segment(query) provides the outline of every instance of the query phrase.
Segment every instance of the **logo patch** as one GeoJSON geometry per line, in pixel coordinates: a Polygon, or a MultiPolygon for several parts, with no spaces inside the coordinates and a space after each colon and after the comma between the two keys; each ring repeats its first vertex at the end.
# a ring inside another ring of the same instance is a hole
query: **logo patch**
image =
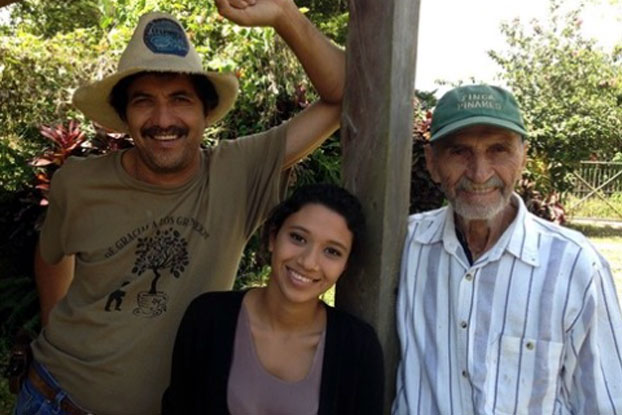
{"type": "Polygon", "coordinates": [[[501,102],[492,94],[484,94],[470,93],[460,97],[458,100],[457,107],[458,110],[466,110],[483,108],[488,109],[494,110],[501,111],[503,106],[501,102]]]}
{"type": "Polygon", "coordinates": [[[160,54],[171,54],[183,57],[186,56],[189,50],[189,45],[182,27],[176,22],[170,19],[163,18],[153,20],[147,24],[144,33],[144,43],[153,53],[160,54]]]}

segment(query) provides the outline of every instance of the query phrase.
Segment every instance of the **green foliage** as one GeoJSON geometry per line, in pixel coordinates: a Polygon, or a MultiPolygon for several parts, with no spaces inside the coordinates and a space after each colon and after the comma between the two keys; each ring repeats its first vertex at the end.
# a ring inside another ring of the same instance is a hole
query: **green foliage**
{"type": "Polygon", "coordinates": [[[20,30],[26,31],[36,36],[41,36],[45,38],[50,38],[55,36],[60,33],[67,33],[72,32],[78,29],[97,27],[100,18],[100,14],[95,0],[58,0],[54,1],[44,0],[31,0],[17,2],[12,10],[11,17],[11,21],[15,24],[19,26],[20,30]]]}
{"type": "MultiPolygon", "coordinates": [[[[11,7],[10,23],[0,27],[0,126],[0,206],[3,211],[0,221],[0,233],[6,236],[0,246],[0,336],[7,335],[25,323],[36,326],[37,303],[32,276],[32,256],[37,235],[36,228],[41,220],[45,193],[41,194],[56,166],[56,162],[70,153],[81,155],[111,151],[123,146],[94,127],[70,104],[74,88],[114,72],[119,58],[142,14],[154,10],[168,12],[180,19],[208,70],[233,71],[240,81],[240,93],[235,108],[223,122],[209,128],[206,134],[206,144],[213,145],[220,139],[229,139],[263,130],[279,124],[307,106],[316,96],[300,65],[273,30],[239,27],[218,16],[212,0],[26,0],[11,7]],[[42,125],[67,125],[67,120],[78,120],[87,139],[86,146],[51,148],[50,142],[39,133],[42,125]],[[48,166],[32,166],[50,161],[55,161],[48,166]]],[[[340,143],[333,137],[320,149],[295,167],[292,181],[300,184],[319,181],[338,182],[340,177],[340,143]]],[[[346,0],[300,0],[298,5],[307,9],[307,16],[340,45],[345,43],[347,17],[346,0]]],[[[238,287],[264,283],[269,271],[266,260],[258,255],[260,243],[258,236],[253,236],[241,262],[238,287]]]]}
{"type": "MultiPolygon", "coordinates": [[[[9,390],[8,379],[0,376],[0,414],[12,414],[13,408],[15,401],[15,395],[12,395],[9,390]]],[[[5,368],[8,363],[9,357],[8,340],[4,339],[0,339],[0,369],[5,368]]]]}
{"type": "Polygon", "coordinates": [[[328,183],[337,184],[341,183],[341,148],[338,133],[330,138],[310,156],[293,167],[293,182],[298,186],[314,183],[328,183]]]}
{"type": "Polygon", "coordinates": [[[347,33],[347,24],[349,17],[349,13],[343,11],[343,13],[325,20],[321,20],[318,25],[320,30],[333,40],[335,42],[341,45],[345,45],[346,41],[347,33]]]}
{"type": "Polygon", "coordinates": [[[503,68],[500,76],[514,93],[521,106],[530,133],[531,155],[549,166],[548,179],[557,190],[565,190],[569,187],[568,174],[578,161],[587,159],[594,155],[603,160],[610,160],[622,146],[622,58],[620,46],[610,53],[598,47],[593,40],[583,38],[581,34],[581,8],[565,13],[561,11],[561,0],[550,0],[550,21],[543,23],[534,20],[525,26],[518,20],[503,24],[501,30],[507,41],[508,49],[504,52],[489,51],[491,58],[503,68]]]}
{"type": "Polygon", "coordinates": [[[299,0],[295,3],[303,10],[308,10],[308,17],[315,22],[320,30],[335,42],[341,45],[345,45],[346,41],[348,14],[348,0],[299,0]]]}
{"type": "Polygon", "coordinates": [[[427,169],[424,149],[429,143],[432,114],[432,109],[436,104],[436,99],[433,92],[428,92],[416,90],[415,95],[416,99],[414,104],[414,122],[412,134],[412,151],[410,193],[409,214],[412,214],[439,208],[445,203],[445,197],[440,188],[432,179],[427,169]]]}
{"type": "Polygon", "coordinates": [[[38,330],[40,324],[38,314],[38,299],[33,280],[29,277],[18,277],[20,278],[0,279],[0,314],[3,318],[4,323],[0,332],[3,336],[12,334],[16,327],[22,326],[34,332],[38,330]]]}
{"type": "Polygon", "coordinates": [[[52,123],[69,118],[84,119],[71,106],[71,96],[76,84],[90,77],[97,55],[97,50],[90,50],[84,45],[93,45],[92,33],[81,28],[71,33],[59,33],[47,40],[19,29],[12,35],[3,37],[0,50],[0,124],[4,126],[0,133],[0,184],[3,191],[17,191],[25,188],[32,179],[34,171],[25,163],[37,154],[46,143],[39,133],[39,125],[46,123],[52,123]]]}
{"type": "Polygon", "coordinates": [[[10,197],[10,192],[15,192],[21,189],[32,177],[32,169],[27,165],[28,161],[34,152],[29,151],[28,148],[19,144],[18,139],[11,137],[0,137],[0,189],[3,189],[0,193],[0,203],[4,203],[5,200],[10,197]]]}

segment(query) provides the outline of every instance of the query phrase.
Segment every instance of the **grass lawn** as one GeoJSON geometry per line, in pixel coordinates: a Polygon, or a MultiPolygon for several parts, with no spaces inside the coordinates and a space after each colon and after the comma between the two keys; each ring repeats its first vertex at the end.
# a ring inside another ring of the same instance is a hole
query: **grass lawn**
{"type": "Polygon", "coordinates": [[[592,197],[580,203],[580,199],[571,195],[567,196],[564,202],[564,206],[567,216],[571,221],[573,217],[580,218],[595,218],[621,220],[622,218],[622,194],[618,193],[607,199],[607,202],[595,196],[592,197]]]}

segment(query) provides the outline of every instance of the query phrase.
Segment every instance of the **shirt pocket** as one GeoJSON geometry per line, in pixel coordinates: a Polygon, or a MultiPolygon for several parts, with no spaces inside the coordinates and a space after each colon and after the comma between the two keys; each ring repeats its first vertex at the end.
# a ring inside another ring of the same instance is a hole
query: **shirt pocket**
{"type": "Polygon", "coordinates": [[[501,335],[487,356],[487,392],[486,413],[499,415],[514,414],[552,414],[554,408],[558,377],[563,349],[562,343],[536,339],[501,335]]]}

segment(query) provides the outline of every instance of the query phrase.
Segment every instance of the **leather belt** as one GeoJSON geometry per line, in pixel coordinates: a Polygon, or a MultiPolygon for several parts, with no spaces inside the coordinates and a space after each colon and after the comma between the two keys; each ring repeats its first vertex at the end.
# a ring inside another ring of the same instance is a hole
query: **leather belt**
{"type": "MultiPolygon", "coordinates": [[[[37,371],[31,366],[28,372],[28,379],[37,391],[48,400],[54,402],[56,399],[57,391],[47,384],[45,380],[41,378],[37,371]]],[[[70,398],[66,396],[59,403],[61,410],[68,415],[92,415],[92,413],[85,411],[72,402],[70,398]]]]}

